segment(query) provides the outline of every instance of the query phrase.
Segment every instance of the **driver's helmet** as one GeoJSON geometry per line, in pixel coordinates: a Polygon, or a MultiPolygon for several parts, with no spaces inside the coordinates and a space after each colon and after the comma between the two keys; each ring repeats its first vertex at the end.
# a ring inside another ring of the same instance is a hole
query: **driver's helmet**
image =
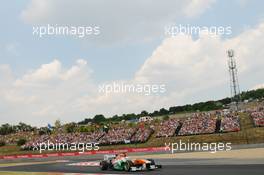
{"type": "Polygon", "coordinates": [[[125,153],[119,153],[121,154],[117,154],[116,158],[123,158],[127,157],[127,154],[125,153]]]}

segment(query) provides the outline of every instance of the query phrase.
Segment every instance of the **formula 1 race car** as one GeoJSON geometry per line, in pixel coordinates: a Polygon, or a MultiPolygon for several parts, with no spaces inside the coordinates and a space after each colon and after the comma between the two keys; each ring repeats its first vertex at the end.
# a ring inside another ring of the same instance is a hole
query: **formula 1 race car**
{"type": "Polygon", "coordinates": [[[103,159],[100,163],[100,166],[101,170],[106,170],[111,169],[111,170],[130,171],[136,171],[153,170],[158,169],[163,167],[160,165],[156,165],[154,160],[152,159],[129,159],[126,154],[127,153],[120,153],[122,154],[114,155],[104,155],[104,161],[103,159]]]}

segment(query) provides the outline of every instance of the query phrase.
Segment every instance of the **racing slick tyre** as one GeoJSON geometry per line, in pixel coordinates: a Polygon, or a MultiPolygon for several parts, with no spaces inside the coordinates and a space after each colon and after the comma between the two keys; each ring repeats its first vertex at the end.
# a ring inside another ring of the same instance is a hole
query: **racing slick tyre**
{"type": "Polygon", "coordinates": [[[150,170],[154,170],[150,167],[154,165],[155,166],[156,166],[155,163],[156,162],[152,159],[148,159],[146,160],[150,161],[150,165],[149,163],[147,164],[146,165],[147,170],[152,171],[150,170]]]}
{"type": "Polygon", "coordinates": [[[162,167],[162,165],[156,165],[157,168],[161,169],[162,167]]]}
{"type": "Polygon", "coordinates": [[[151,162],[151,165],[155,165],[155,161],[152,159],[146,159],[151,162]]]}
{"type": "Polygon", "coordinates": [[[108,162],[106,161],[102,161],[101,160],[100,165],[101,170],[107,170],[109,166],[108,162]]]}
{"type": "MultiPolygon", "coordinates": [[[[152,159],[146,159],[151,162],[150,165],[155,165],[157,169],[158,167],[159,169],[162,168],[162,165],[156,165],[155,161],[152,159]]],[[[150,171],[150,167],[149,169],[147,165],[147,167],[150,171]]]]}
{"type": "Polygon", "coordinates": [[[130,171],[132,166],[133,166],[133,162],[131,160],[127,160],[124,164],[124,170],[128,172],[130,171]]]}

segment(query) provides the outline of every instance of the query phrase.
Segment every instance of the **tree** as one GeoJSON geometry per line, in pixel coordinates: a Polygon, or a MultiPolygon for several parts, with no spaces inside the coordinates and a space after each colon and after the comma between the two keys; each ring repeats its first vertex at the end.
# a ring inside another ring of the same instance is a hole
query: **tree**
{"type": "Polygon", "coordinates": [[[88,124],[88,123],[94,121],[90,118],[86,118],[82,121],[77,123],[81,125],[88,124]]]}
{"type": "Polygon", "coordinates": [[[0,141],[0,147],[5,146],[6,142],[5,144],[5,141],[0,141]]]}
{"type": "Polygon", "coordinates": [[[61,121],[58,119],[57,119],[54,124],[55,128],[56,129],[62,128],[61,127],[61,121]]]}
{"type": "Polygon", "coordinates": [[[89,126],[85,126],[83,125],[79,127],[79,132],[93,132],[93,129],[89,126]]]}
{"type": "Polygon", "coordinates": [[[140,116],[146,116],[150,114],[145,110],[143,110],[140,114],[140,116]]]}
{"type": "Polygon", "coordinates": [[[129,114],[123,114],[122,117],[123,120],[131,120],[136,118],[137,116],[133,113],[129,114]]]}
{"type": "Polygon", "coordinates": [[[105,115],[99,114],[97,115],[95,115],[93,119],[93,122],[96,123],[100,123],[105,121],[107,119],[103,116],[105,115]]]}
{"type": "Polygon", "coordinates": [[[15,132],[15,130],[13,126],[7,123],[2,125],[1,124],[0,131],[0,135],[5,135],[15,132]]]}
{"type": "Polygon", "coordinates": [[[167,109],[163,108],[161,108],[159,112],[159,115],[167,115],[169,112],[167,109]]]}
{"type": "Polygon", "coordinates": [[[64,128],[65,126],[65,130],[68,134],[69,133],[75,132],[77,124],[76,126],[76,123],[72,122],[73,123],[70,123],[65,124],[64,128]]]}
{"type": "Polygon", "coordinates": [[[113,117],[108,120],[113,121],[121,121],[121,117],[117,116],[119,115],[114,115],[113,117]]]}
{"type": "Polygon", "coordinates": [[[47,127],[43,127],[39,128],[38,134],[40,135],[49,134],[51,133],[50,129],[47,127]]]}
{"type": "Polygon", "coordinates": [[[22,122],[21,122],[15,127],[17,127],[19,131],[32,131],[33,128],[29,125],[26,124],[22,122]]]}
{"type": "Polygon", "coordinates": [[[149,115],[152,116],[159,116],[159,111],[155,110],[157,111],[155,111],[151,114],[149,115]]]}
{"type": "Polygon", "coordinates": [[[26,143],[26,139],[22,138],[17,141],[17,146],[21,146],[25,144],[26,143]]]}

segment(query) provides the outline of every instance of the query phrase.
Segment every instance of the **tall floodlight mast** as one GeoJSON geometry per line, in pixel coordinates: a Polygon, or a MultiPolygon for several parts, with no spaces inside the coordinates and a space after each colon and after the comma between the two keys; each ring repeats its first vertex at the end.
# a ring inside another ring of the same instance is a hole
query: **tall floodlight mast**
{"type": "Polygon", "coordinates": [[[234,50],[231,49],[227,51],[228,57],[228,64],[230,77],[230,81],[231,97],[231,106],[234,105],[235,105],[235,109],[238,110],[238,105],[240,101],[240,92],[238,80],[237,71],[236,61],[234,57],[234,50]]]}

